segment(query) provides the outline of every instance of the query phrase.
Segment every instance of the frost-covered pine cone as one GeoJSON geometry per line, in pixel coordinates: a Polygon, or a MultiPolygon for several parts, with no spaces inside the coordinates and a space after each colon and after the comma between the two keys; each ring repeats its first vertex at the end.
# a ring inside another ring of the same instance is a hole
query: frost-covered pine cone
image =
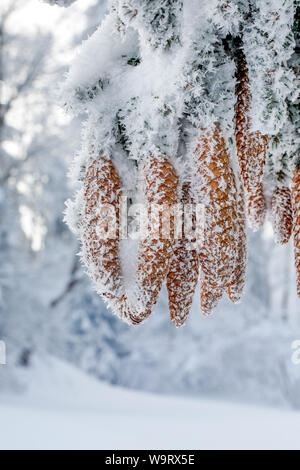
{"type": "Polygon", "coordinates": [[[249,111],[251,100],[251,96],[246,58],[241,45],[236,54],[236,75],[237,79],[236,90],[235,125],[235,130],[238,159],[246,195],[249,222],[251,227],[256,231],[263,226],[265,219],[267,208],[262,186],[262,182],[266,158],[266,153],[268,141],[267,136],[263,136],[260,132],[250,132],[251,125],[249,115],[249,111]]]}
{"type": "Polygon", "coordinates": [[[194,161],[196,176],[196,183],[194,188],[199,202],[203,202],[205,206],[205,213],[203,246],[199,253],[201,268],[201,308],[203,313],[207,315],[216,307],[226,288],[232,281],[235,269],[237,249],[236,231],[237,227],[237,213],[236,186],[234,174],[230,166],[229,157],[224,139],[217,127],[213,131],[203,130],[198,142],[198,146],[194,156],[194,161]]]}
{"type": "MultiPolygon", "coordinates": [[[[156,303],[164,281],[168,273],[173,252],[174,234],[172,225],[170,234],[165,236],[162,232],[163,228],[159,217],[152,213],[152,227],[159,227],[159,233],[155,230],[149,233],[140,243],[138,257],[136,289],[137,307],[137,318],[143,319],[151,313],[152,308],[156,303]]],[[[144,161],[141,173],[145,203],[149,208],[155,204],[159,209],[165,206],[166,210],[177,203],[177,189],[178,179],[175,170],[169,160],[164,156],[155,156],[151,155],[144,161]]]]}
{"type": "Polygon", "coordinates": [[[119,199],[121,191],[121,187],[119,177],[112,161],[102,157],[90,161],[87,167],[84,183],[84,201],[82,227],[82,251],[81,253],[82,259],[93,282],[96,290],[104,299],[117,315],[121,317],[122,319],[131,323],[124,306],[125,297],[123,289],[121,269],[119,254],[119,239],[118,235],[119,219],[119,199]]]}
{"type": "Polygon", "coordinates": [[[237,224],[237,241],[238,245],[237,254],[236,265],[232,281],[228,287],[228,295],[231,301],[235,303],[240,302],[244,292],[246,283],[247,261],[247,233],[246,224],[245,203],[244,192],[241,188],[238,196],[237,213],[238,217],[237,224]]]}
{"type": "Polygon", "coordinates": [[[292,187],[293,212],[293,223],[294,239],[295,261],[296,270],[297,278],[297,293],[300,298],[300,167],[295,170],[292,187]]]}
{"type": "MultiPolygon", "coordinates": [[[[183,219],[183,232],[182,237],[174,242],[174,251],[167,279],[167,287],[169,299],[169,306],[171,319],[177,327],[183,326],[189,314],[198,280],[199,276],[199,258],[195,247],[192,247],[192,241],[187,237],[186,228],[183,219]]],[[[183,210],[185,204],[194,204],[191,194],[190,183],[185,183],[182,189],[182,198],[183,210]]],[[[195,225],[195,214],[193,219],[195,225]]]]}
{"type": "Polygon", "coordinates": [[[281,245],[288,243],[292,233],[293,229],[293,218],[292,199],[291,190],[286,186],[278,186],[275,190],[272,199],[272,222],[274,233],[274,238],[276,243],[281,245]]]}
{"type": "Polygon", "coordinates": [[[251,227],[254,231],[258,231],[263,225],[265,221],[267,207],[262,184],[259,184],[256,188],[252,188],[250,192],[248,192],[245,198],[247,203],[248,211],[248,220],[251,227]]]}

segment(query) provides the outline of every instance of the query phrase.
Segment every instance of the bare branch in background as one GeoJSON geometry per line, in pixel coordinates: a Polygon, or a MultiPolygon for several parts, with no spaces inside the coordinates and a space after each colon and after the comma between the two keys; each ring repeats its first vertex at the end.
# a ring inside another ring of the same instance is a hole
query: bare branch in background
{"type": "Polygon", "coordinates": [[[79,258],[76,254],[71,268],[69,280],[65,288],[61,294],[55,299],[50,303],[50,307],[53,308],[57,307],[65,298],[77,285],[81,280],[79,276],[78,278],[78,274],[80,267],[80,263],[79,258]]]}

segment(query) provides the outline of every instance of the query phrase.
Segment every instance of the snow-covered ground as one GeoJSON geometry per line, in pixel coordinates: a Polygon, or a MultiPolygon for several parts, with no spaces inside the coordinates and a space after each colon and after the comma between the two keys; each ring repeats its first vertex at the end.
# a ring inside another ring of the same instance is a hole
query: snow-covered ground
{"type": "Polygon", "coordinates": [[[135,392],[109,386],[85,375],[72,366],[51,358],[38,363],[26,374],[26,381],[29,385],[26,394],[18,395],[0,395],[0,449],[203,449],[300,449],[300,412],[285,411],[212,401],[161,396],[135,392]]]}

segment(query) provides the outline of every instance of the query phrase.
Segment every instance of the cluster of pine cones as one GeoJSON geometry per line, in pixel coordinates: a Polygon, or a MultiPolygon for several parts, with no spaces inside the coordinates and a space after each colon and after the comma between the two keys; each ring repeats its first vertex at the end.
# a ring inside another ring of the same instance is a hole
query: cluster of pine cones
{"type": "MultiPolygon", "coordinates": [[[[228,151],[220,127],[199,130],[199,136],[193,156],[194,179],[198,183],[193,185],[193,179],[180,186],[176,172],[170,161],[164,156],[149,155],[142,165],[143,192],[146,205],[171,206],[179,202],[183,204],[204,204],[204,211],[201,246],[196,245],[191,250],[191,240],[184,236],[176,240],[171,226],[171,237],[164,238],[159,230],[159,236],[151,235],[139,242],[137,262],[135,301],[129,298],[123,285],[118,234],[100,241],[98,228],[103,216],[99,210],[100,205],[110,204],[115,208],[116,220],[111,220],[112,224],[119,222],[121,185],[119,176],[111,160],[104,157],[89,162],[84,183],[84,203],[82,249],[82,258],[97,289],[118,316],[131,325],[140,324],[149,317],[166,280],[171,318],[177,327],[182,326],[187,319],[196,287],[200,276],[201,308],[203,313],[208,316],[226,291],[231,302],[239,302],[244,291],[247,262],[246,218],[253,230],[258,230],[264,224],[267,208],[262,182],[268,143],[268,137],[258,132],[252,133],[249,112],[251,97],[246,60],[241,50],[237,62],[237,76],[235,120],[235,133],[240,177],[238,182],[230,165],[228,151]]],[[[286,244],[294,232],[295,256],[297,275],[297,292],[300,297],[300,167],[295,169],[292,189],[281,184],[276,187],[272,199],[272,219],[276,243],[286,244]]]]}

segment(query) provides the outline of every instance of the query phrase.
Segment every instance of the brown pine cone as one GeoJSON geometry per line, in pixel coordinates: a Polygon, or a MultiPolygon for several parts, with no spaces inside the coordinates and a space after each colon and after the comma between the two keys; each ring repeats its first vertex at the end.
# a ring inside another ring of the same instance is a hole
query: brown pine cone
{"type": "Polygon", "coordinates": [[[137,322],[143,321],[149,314],[156,303],[164,281],[170,268],[170,262],[173,254],[174,234],[174,227],[170,224],[170,233],[165,233],[162,218],[159,214],[155,213],[155,209],[161,209],[165,208],[167,214],[177,202],[177,190],[178,178],[172,165],[165,156],[155,156],[151,155],[143,162],[142,173],[143,191],[146,203],[151,214],[151,227],[148,233],[140,243],[139,247],[137,273],[136,288],[136,305],[133,306],[135,312],[133,318],[137,322]]]}
{"type": "Polygon", "coordinates": [[[249,223],[253,231],[258,231],[263,225],[265,221],[266,213],[267,209],[266,200],[263,191],[262,185],[260,183],[256,188],[252,188],[245,198],[247,202],[248,208],[248,217],[249,223]]]}
{"type": "MultiPolygon", "coordinates": [[[[169,299],[169,305],[171,320],[175,323],[176,327],[180,327],[184,325],[189,314],[199,276],[199,259],[195,247],[191,246],[194,240],[189,238],[185,224],[183,219],[182,238],[174,241],[174,251],[167,279],[167,287],[169,299]]],[[[190,183],[185,183],[182,189],[182,198],[183,212],[185,204],[194,204],[191,194],[190,183]]],[[[193,213],[192,222],[195,229],[195,213],[193,213]]]]}
{"type": "Polygon", "coordinates": [[[216,127],[213,131],[203,130],[199,139],[199,143],[194,156],[194,160],[196,175],[195,191],[197,191],[198,201],[204,203],[205,209],[204,235],[203,246],[199,254],[201,269],[201,307],[204,314],[209,314],[216,306],[226,288],[232,281],[235,270],[237,247],[236,233],[237,221],[237,215],[236,186],[234,174],[230,166],[229,157],[224,139],[221,135],[220,130],[216,127]]]}
{"type": "Polygon", "coordinates": [[[119,226],[121,183],[117,172],[112,162],[103,157],[89,161],[84,182],[84,201],[82,229],[82,249],[81,253],[82,259],[92,280],[96,290],[110,306],[115,314],[130,325],[134,325],[138,323],[131,311],[124,291],[119,251],[119,226]]]}
{"type": "Polygon", "coordinates": [[[82,226],[82,259],[93,282],[96,290],[121,318],[128,321],[123,307],[124,297],[121,269],[119,254],[119,239],[118,235],[119,219],[119,199],[121,188],[119,177],[112,162],[104,157],[100,157],[90,161],[87,168],[84,184],[84,214],[82,226]]]}
{"type": "Polygon", "coordinates": [[[256,231],[263,226],[266,214],[266,203],[262,187],[262,182],[266,158],[266,154],[268,142],[268,137],[263,135],[259,132],[250,132],[251,126],[249,115],[251,96],[246,58],[243,51],[242,46],[238,49],[236,56],[236,74],[237,80],[236,91],[235,124],[235,129],[237,152],[241,175],[246,194],[246,198],[248,209],[248,214],[250,226],[256,231]]]}
{"type": "Polygon", "coordinates": [[[276,243],[281,245],[288,243],[292,233],[293,229],[293,220],[292,197],[291,190],[286,186],[278,186],[275,190],[272,199],[272,221],[274,233],[274,238],[276,243]]]}
{"type": "Polygon", "coordinates": [[[239,303],[243,295],[246,283],[247,259],[247,234],[246,221],[244,191],[241,189],[238,196],[237,215],[238,215],[237,226],[237,244],[238,242],[237,256],[235,269],[232,281],[228,287],[228,295],[231,301],[235,303],[239,303]]]}

